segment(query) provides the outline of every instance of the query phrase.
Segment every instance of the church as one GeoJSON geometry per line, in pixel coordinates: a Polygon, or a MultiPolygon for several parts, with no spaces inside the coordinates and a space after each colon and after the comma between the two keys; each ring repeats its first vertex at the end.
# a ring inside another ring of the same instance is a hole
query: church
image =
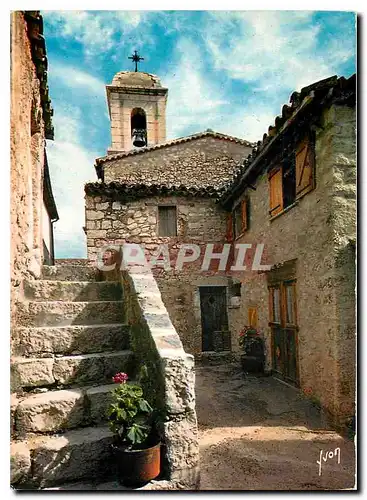
{"type": "Polygon", "coordinates": [[[355,296],[354,292],[355,232],[355,75],[347,79],[335,76],[312,84],[293,94],[263,138],[256,143],[208,130],[189,136],[167,141],[165,116],[168,91],[157,76],[139,71],[120,71],[106,87],[111,127],[111,143],[106,156],[96,158],[95,169],[99,180],[85,185],[85,228],[89,263],[95,263],[107,249],[119,250],[127,243],[140,246],[149,260],[168,247],[168,265],[156,260],[152,270],[168,312],[186,350],[198,359],[213,354],[229,359],[239,353],[238,334],[244,326],[251,325],[259,331],[265,343],[265,371],[300,389],[322,406],[334,422],[345,423],[354,415],[355,373],[355,296]],[[186,256],[184,265],[174,265],[182,247],[193,249],[186,256]],[[203,266],[203,258],[209,253],[209,265],[203,266]],[[241,268],[236,265],[241,250],[241,268]]]}

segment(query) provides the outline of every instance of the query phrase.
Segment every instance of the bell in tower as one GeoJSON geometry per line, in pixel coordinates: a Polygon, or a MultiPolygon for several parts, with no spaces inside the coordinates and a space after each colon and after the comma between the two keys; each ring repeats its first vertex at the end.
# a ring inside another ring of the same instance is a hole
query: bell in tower
{"type": "Polygon", "coordinates": [[[114,75],[111,85],[106,85],[108,107],[111,124],[111,145],[107,151],[108,155],[133,149],[156,145],[166,141],[166,108],[168,89],[163,87],[158,77],[152,74],[138,71],[138,63],[144,59],[136,51],[130,58],[135,64],[135,71],[120,71],[114,75]]]}
{"type": "Polygon", "coordinates": [[[131,132],[132,142],[134,147],[143,147],[147,146],[147,135],[146,118],[146,114],[142,108],[134,108],[131,113],[131,132]]]}

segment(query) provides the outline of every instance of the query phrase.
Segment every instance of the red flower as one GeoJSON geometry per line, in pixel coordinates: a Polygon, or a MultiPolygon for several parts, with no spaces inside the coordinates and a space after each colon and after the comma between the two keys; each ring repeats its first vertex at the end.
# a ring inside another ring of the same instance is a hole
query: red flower
{"type": "Polygon", "coordinates": [[[128,380],[128,376],[126,373],[120,372],[113,376],[112,379],[114,383],[123,384],[128,380]]]}

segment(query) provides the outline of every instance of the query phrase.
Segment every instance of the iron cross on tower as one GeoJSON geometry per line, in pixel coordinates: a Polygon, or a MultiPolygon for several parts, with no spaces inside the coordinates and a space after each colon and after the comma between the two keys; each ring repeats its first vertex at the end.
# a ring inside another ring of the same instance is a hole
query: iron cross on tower
{"type": "Polygon", "coordinates": [[[133,62],[135,62],[135,72],[137,72],[137,64],[142,60],[144,60],[144,58],[140,56],[136,50],[135,50],[133,55],[130,57],[127,58],[132,59],[133,62]]]}

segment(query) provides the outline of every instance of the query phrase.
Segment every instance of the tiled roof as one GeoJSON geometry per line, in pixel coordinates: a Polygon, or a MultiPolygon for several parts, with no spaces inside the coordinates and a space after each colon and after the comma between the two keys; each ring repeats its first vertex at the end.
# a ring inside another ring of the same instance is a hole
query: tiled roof
{"type": "Polygon", "coordinates": [[[52,122],[53,110],[51,106],[51,101],[49,97],[49,88],[47,82],[47,75],[48,63],[46,53],[45,39],[43,35],[43,19],[39,11],[24,11],[24,17],[27,24],[28,37],[31,44],[31,49],[32,59],[36,69],[36,73],[40,83],[40,91],[41,103],[43,111],[43,116],[45,127],[45,135],[46,139],[54,140],[54,129],[52,122]]]}
{"type": "Polygon", "coordinates": [[[268,134],[264,133],[262,141],[258,141],[252,151],[237,168],[232,179],[225,184],[223,193],[220,200],[223,204],[227,203],[229,199],[234,198],[241,188],[246,185],[245,180],[249,172],[255,166],[259,164],[261,158],[271,147],[287,128],[292,125],[296,125],[300,118],[302,112],[312,104],[314,107],[314,113],[318,112],[325,105],[332,102],[339,103],[354,104],[356,97],[356,73],[349,78],[333,76],[315,83],[306,87],[302,88],[300,92],[293,92],[290,98],[290,105],[285,104],[282,109],[282,114],[276,117],[274,125],[270,125],[268,129],[268,134]]]}
{"type": "Polygon", "coordinates": [[[46,149],[44,151],[44,169],[43,192],[43,199],[51,219],[55,221],[60,219],[58,214],[56,205],[52,190],[52,188],[50,176],[48,163],[46,149]]]}
{"type": "Polygon", "coordinates": [[[96,165],[97,167],[103,163],[110,161],[115,160],[126,157],[140,154],[144,154],[146,152],[160,149],[187,142],[206,137],[211,137],[219,139],[233,142],[247,146],[252,146],[255,144],[248,142],[250,141],[240,139],[235,137],[215,132],[211,130],[207,130],[207,131],[199,133],[184,137],[171,140],[164,143],[154,145],[143,148],[136,149],[128,151],[105,156],[96,159],[96,165]]]}
{"type": "Polygon", "coordinates": [[[122,87],[126,86],[130,87],[143,87],[158,88],[162,88],[160,80],[156,75],[149,73],[143,72],[121,71],[117,73],[113,78],[111,86],[118,86],[122,87]]]}
{"type": "Polygon", "coordinates": [[[198,188],[192,187],[189,188],[183,185],[176,186],[163,184],[136,184],[132,185],[123,183],[115,182],[106,183],[98,182],[84,184],[84,188],[86,195],[93,195],[106,196],[110,198],[125,201],[152,196],[182,196],[219,198],[222,189],[211,187],[198,188]]]}

